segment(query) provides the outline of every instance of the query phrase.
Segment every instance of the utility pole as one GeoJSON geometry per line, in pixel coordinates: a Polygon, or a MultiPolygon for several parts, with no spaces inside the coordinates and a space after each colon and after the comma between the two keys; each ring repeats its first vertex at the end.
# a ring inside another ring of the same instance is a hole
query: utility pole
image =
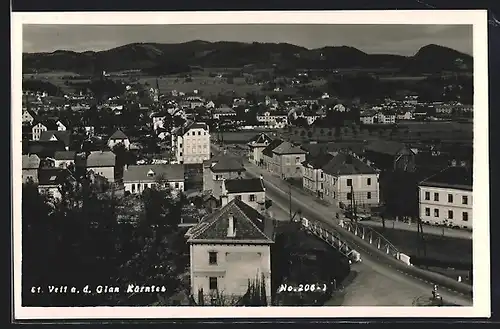
{"type": "Polygon", "coordinates": [[[294,220],[293,219],[292,206],[292,191],[290,182],[288,182],[289,190],[289,211],[290,221],[294,220]]]}

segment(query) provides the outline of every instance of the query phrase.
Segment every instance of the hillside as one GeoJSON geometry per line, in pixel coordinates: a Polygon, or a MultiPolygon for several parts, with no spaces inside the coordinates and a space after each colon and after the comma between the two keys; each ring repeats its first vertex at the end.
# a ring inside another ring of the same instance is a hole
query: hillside
{"type": "Polygon", "coordinates": [[[291,44],[278,43],[209,42],[197,40],[189,42],[176,44],[134,43],[99,52],[88,51],[80,53],[60,50],[50,53],[23,53],[23,72],[44,71],[71,71],[79,73],[89,73],[102,70],[111,72],[124,70],[145,69],[160,67],[164,68],[196,66],[207,67],[241,67],[252,64],[266,67],[270,67],[274,64],[285,65],[289,67],[314,69],[315,68],[343,69],[350,68],[383,68],[400,69],[406,72],[417,73],[434,73],[444,70],[472,70],[472,57],[449,48],[435,45],[430,45],[423,47],[413,56],[409,57],[386,54],[368,54],[352,47],[343,46],[337,47],[325,47],[311,50],[291,44]]]}

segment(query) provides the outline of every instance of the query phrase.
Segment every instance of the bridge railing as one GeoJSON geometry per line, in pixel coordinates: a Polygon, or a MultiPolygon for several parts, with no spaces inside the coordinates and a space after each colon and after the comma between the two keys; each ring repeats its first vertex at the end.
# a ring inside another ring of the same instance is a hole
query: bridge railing
{"type": "Polygon", "coordinates": [[[353,221],[340,220],[340,227],[350,232],[356,236],[361,238],[365,241],[374,246],[379,250],[399,260],[400,258],[400,251],[382,235],[375,230],[367,226],[359,224],[353,221]]]}

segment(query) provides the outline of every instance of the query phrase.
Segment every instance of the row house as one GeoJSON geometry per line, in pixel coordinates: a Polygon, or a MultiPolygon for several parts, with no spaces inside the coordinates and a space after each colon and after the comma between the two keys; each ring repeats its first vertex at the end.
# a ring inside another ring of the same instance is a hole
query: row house
{"type": "Polygon", "coordinates": [[[211,159],[203,162],[203,191],[211,193],[216,199],[219,199],[221,194],[223,180],[236,179],[242,178],[244,173],[246,170],[241,160],[235,157],[228,155],[224,152],[211,158],[211,159]]]}
{"type": "Polygon", "coordinates": [[[251,139],[247,144],[249,151],[248,157],[251,162],[257,165],[262,166],[263,164],[263,160],[262,151],[269,145],[272,140],[273,139],[264,133],[259,133],[251,139]]]}
{"type": "Polygon", "coordinates": [[[270,145],[263,150],[264,160],[267,170],[282,177],[283,179],[295,177],[302,177],[302,163],[305,159],[307,152],[299,147],[292,144],[290,142],[278,140],[274,145],[272,141],[270,145]]]}
{"type": "Polygon", "coordinates": [[[277,128],[281,129],[288,125],[288,115],[286,112],[278,111],[267,111],[259,115],[257,115],[257,121],[268,127],[277,128]]]}
{"type": "Polygon", "coordinates": [[[194,122],[192,121],[174,130],[171,136],[171,143],[175,157],[175,162],[181,164],[200,164],[210,159],[210,139],[209,128],[207,124],[202,122],[194,122]]]}
{"type": "Polygon", "coordinates": [[[473,175],[471,166],[451,166],[420,182],[418,187],[419,193],[419,212],[422,222],[429,224],[440,225],[469,229],[473,228],[472,218],[473,212],[473,175]]]}
{"type": "Polygon", "coordinates": [[[201,221],[195,226],[190,228],[185,235],[190,251],[190,272],[191,294],[199,298],[203,295],[204,300],[196,300],[200,304],[209,305],[216,302],[216,294],[222,294],[230,305],[236,305],[241,298],[247,293],[249,280],[263,278],[267,294],[268,306],[271,301],[271,246],[274,242],[274,221],[269,217],[253,208],[239,199],[233,199],[223,207],[203,217],[201,221]]]}
{"type": "Polygon", "coordinates": [[[230,179],[229,180],[223,179],[222,183],[220,200],[223,207],[234,199],[237,199],[244,202],[257,211],[264,211],[266,198],[265,195],[265,189],[262,176],[261,178],[252,178],[230,179]]]}
{"type": "Polygon", "coordinates": [[[324,199],[342,207],[353,205],[356,207],[369,207],[378,205],[380,200],[379,195],[379,175],[378,171],[354,155],[345,153],[338,153],[325,165],[321,169],[325,176],[324,181],[324,199]]]}
{"type": "Polygon", "coordinates": [[[123,182],[125,191],[134,194],[141,194],[145,189],[154,187],[160,184],[164,187],[169,187],[174,192],[184,192],[184,187],[185,177],[184,166],[180,164],[160,164],[156,165],[134,165],[126,166],[123,175],[123,182]]]}

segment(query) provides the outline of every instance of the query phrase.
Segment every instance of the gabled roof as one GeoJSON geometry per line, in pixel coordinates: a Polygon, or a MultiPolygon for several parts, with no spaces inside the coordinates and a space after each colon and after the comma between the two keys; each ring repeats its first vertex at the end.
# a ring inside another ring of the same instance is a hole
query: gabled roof
{"type": "Polygon", "coordinates": [[[334,157],[332,154],[328,153],[322,153],[316,156],[312,156],[308,154],[306,157],[306,159],[303,163],[303,165],[307,166],[308,165],[315,169],[320,169],[330,162],[334,157]]]}
{"type": "Polygon", "coordinates": [[[181,164],[160,164],[156,165],[133,165],[129,166],[124,170],[123,175],[123,182],[146,181],[154,181],[159,178],[162,178],[167,181],[184,181],[184,166],[181,164]]]}
{"type": "Polygon", "coordinates": [[[266,134],[264,133],[260,133],[256,135],[247,142],[250,144],[259,144],[270,143],[272,140],[273,139],[266,134]]]}
{"type": "Polygon", "coordinates": [[[279,145],[275,148],[274,148],[272,152],[279,155],[296,154],[306,154],[307,152],[300,148],[301,147],[296,146],[291,143],[287,141],[285,141],[279,145]]]}
{"type": "Polygon", "coordinates": [[[87,158],[87,167],[114,167],[116,162],[116,156],[113,152],[107,151],[92,151],[87,158]]]}
{"type": "Polygon", "coordinates": [[[71,177],[71,173],[67,169],[55,168],[45,168],[40,170],[38,176],[38,185],[60,185],[64,183],[67,179],[71,177]]]}
{"type": "Polygon", "coordinates": [[[472,191],[473,183],[473,172],[471,167],[451,166],[433,175],[422,181],[419,185],[423,186],[436,187],[454,188],[472,191]]]}
{"type": "Polygon", "coordinates": [[[273,150],[277,147],[282,143],[285,142],[280,139],[276,139],[272,141],[271,141],[269,145],[265,148],[262,150],[262,154],[269,157],[273,157],[273,150]]]}
{"type": "Polygon", "coordinates": [[[247,193],[260,192],[264,192],[265,190],[262,179],[258,178],[251,178],[247,179],[230,179],[224,181],[225,187],[229,194],[238,193],[247,193]]]}
{"type": "Polygon", "coordinates": [[[22,155],[22,169],[38,169],[40,166],[40,158],[35,154],[31,154],[29,155],[22,155]]]}
{"type": "Polygon", "coordinates": [[[407,147],[403,144],[398,142],[392,141],[388,141],[378,140],[366,145],[365,150],[377,153],[396,156],[394,155],[396,155],[404,149],[407,147]]]}
{"type": "Polygon", "coordinates": [[[375,174],[376,170],[360,160],[353,156],[348,154],[342,153],[338,153],[327,164],[323,166],[322,170],[327,174],[335,176],[344,175],[369,174],[375,174]]]}
{"type": "Polygon", "coordinates": [[[216,163],[211,166],[211,171],[214,172],[242,172],[246,170],[244,166],[241,161],[234,157],[226,156],[224,157],[220,157],[216,162],[216,163]]]}
{"type": "Polygon", "coordinates": [[[34,124],[32,125],[38,125],[36,124],[40,123],[46,127],[48,131],[49,130],[57,130],[58,126],[57,125],[57,121],[52,119],[37,119],[37,121],[32,123],[34,124]]]}
{"type": "Polygon", "coordinates": [[[119,129],[116,131],[110,136],[109,140],[116,139],[128,139],[128,137],[119,129]]]}
{"type": "Polygon", "coordinates": [[[70,138],[71,136],[69,131],[48,130],[42,132],[39,140],[43,142],[47,142],[52,141],[53,137],[54,137],[59,141],[63,142],[65,146],[69,146],[70,142],[70,138]]]}
{"type": "Polygon", "coordinates": [[[271,219],[263,215],[242,201],[234,199],[225,206],[204,217],[199,224],[192,228],[188,233],[188,243],[207,243],[211,242],[232,243],[240,243],[273,244],[273,230],[274,226],[271,219]],[[227,236],[230,215],[234,218],[235,237],[230,237],[227,236]]]}
{"type": "Polygon", "coordinates": [[[54,155],[54,159],[57,160],[75,160],[76,156],[76,152],[74,151],[56,151],[54,155]]]}

